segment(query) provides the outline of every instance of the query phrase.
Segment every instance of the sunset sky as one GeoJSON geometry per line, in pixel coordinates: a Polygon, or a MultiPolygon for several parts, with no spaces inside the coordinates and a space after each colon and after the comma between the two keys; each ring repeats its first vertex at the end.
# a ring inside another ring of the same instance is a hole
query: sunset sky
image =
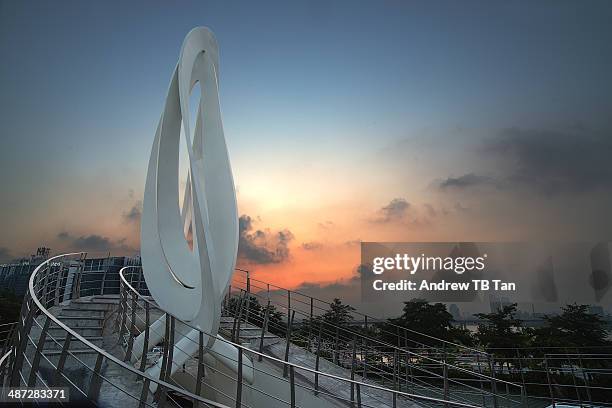
{"type": "Polygon", "coordinates": [[[205,25],[214,31],[220,47],[220,96],[225,132],[236,184],[241,228],[239,265],[253,270],[261,279],[292,288],[331,288],[351,282],[359,262],[359,241],[422,241],[609,240],[612,229],[612,23],[612,5],[609,1],[427,2],[218,2],[36,2],[0,1],[0,262],[30,254],[38,245],[50,246],[54,253],[71,250],[133,254],[139,250],[139,223],[146,167],[156,127],[184,35],[194,26],[205,25]]]}

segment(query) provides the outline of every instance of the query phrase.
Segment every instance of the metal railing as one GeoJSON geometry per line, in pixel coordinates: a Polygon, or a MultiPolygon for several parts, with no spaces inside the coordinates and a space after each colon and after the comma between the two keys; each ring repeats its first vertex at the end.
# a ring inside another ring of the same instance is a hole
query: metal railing
{"type": "MultiPolygon", "coordinates": [[[[116,285],[96,285],[98,274],[83,270],[86,253],[72,253],[51,258],[37,267],[31,277],[18,322],[0,327],[5,340],[0,358],[0,384],[6,386],[69,387],[71,400],[141,406],[184,406],[186,400],[195,406],[214,407],[284,406],[297,407],[304,398],[320,398],[356,407],[397,407],[415,404],[422,406],[485,406],[502,407],[517,406],[542,407],[549,404],[573,403],[582,406],[612,406],[610,354],[569,350],[551,349],[540,355],[518,349],[516,358],[496,356],[441,340],[438,344],[431,337],[426,344],[413,337],[397,344],[379,341],[365,327],[335,325],[318,318],[330,304],[289,290],[279,302],[280,289],[246,278],[243,288],[235,278],[224,302],[224,335],[216,340],[236,348],[238,354],[232,362],[240,369],[231,373],[209,361],[213,352],[205,347],[210,333],[199,332],[196,340],[198,352],[181,367],[176,367],[174,355],[182,352],[180,345],[193,340],[185,334],[193,327],[160,309],[149,295],[140,267],[125,267],[120,272],[119,298],[116,285]],[[109,302],[99,337],[104,337],[104,347],[87,335],[87,317],[80,319],[66,317],[63,313],[100,295],[109,302]],[[253,362],[254,377],[277,383],[277,388],[265,390],[243,378],[243,367],[253,362]],[[159,335],[159,344],[139,344],[134,341],[140,333],[159,335]],[[152,333],[151,323],[160,316],[166,316],[162,333],[152,333]],[[150,375],[151,366],[157,363],[163,365],[159,375],[150,375]],[[214,377],[223,379],[227,385],[222,387],[212,381],[214,377]],[[536,372],[547,381],[533,379],[536,372]]],[[[374,319],[361,315],[368,324],[374,319]]]]}
{"type": "MultiPolygon", "coordinates": [[[[161,407],[166,401],[180,407],[179,398],[207,407],[227,408],[226,406],[186,391],[176,385],[151,376],[96,345],[74,328],[67,325],[54,312],[61,310],[63,306],[95,294],[100,295],[98,288],[81,289],[85,253],[71,253],[50,258],[35,269],[30,278],[29,289],[24,299],[17,327],[12,337],[10,349],[0,360],[3,385],[13,387],[36,387],[46,389],[53,387],[65,387],[69,388],[70,402],[80,401],[94,404],[161,407]],[[164,399],[156,401],[149,400],[149,387],[154,383],[163,393],[164,399]],[[74,349],[70,346],[80,342],[82,349],[74,349]]],[[[55,403],[64,404],[65,400],[56,399],[55,403]]],[[[79,326],[80,330],[90,326],[79,326]]]]}
{"type": "MultiPolygon", "coordinates": [[[[339,365],[349,369],[353,363],[352,353],[359,357],[356,372],[364,378],[374,379],[380,384],[401,390],[412,390],[444,398],[452,394],[458,399],[487,406],[517,406],[526,403],[527,395],[522,385],[495,377],[495,358],[486,352],[456,344],[395,325],[402,332],[396,337],[398,345],[383,340],[370,330],[380,320],[353,310],[354,315],[362,318],[365,328],[350,322],[340,324],[321,318],[329,310],[331,302],[319,299],[253,279],[247,271],[239,270],[234,277],[225,304],[225,313],[237,319],[236,327],[243,321],[262,327],[266,325],[269,330],[319,355],[323,346],[323,355],[339,365]],[[276,312],[280,311],[287,318],[272,325],[266,317],[270,309],[276,312]],[[407,337],[409,332],[427,338],[431,344],[426,344],[407,337]],[[253,315],[252,308],[260,311],[253,315]]],[[[287,347],[284,358],[289,358],[287,347]]]]}
{"type": "MultiPolygon", "coordinates": [[[[183,368],[183,375],[191,376],[199,391],[203,388],[204,372],[209,371],[219,374],[235,384],[236,393],[223,395],[228,405],[248,406],[242,399],[243,389],[249,389],[252,395],[258,394],[257,399],[263,399],[280,406],[297,407],[296,393],[305,393],[358,407],[369,407],[382,406],[395,407],[415,403],[426,406],[465,407],[473,407],[478,406],[465,400],[459,400],[448,395],[444,398],[439,398],[387,388],[374,382],[357,381],[354,366],[358,359],[353,357],[353,368],[347,377],[303,365],[287,359],[278,358],[239,343],[239,338],[234,337],[233,341],[219,337],[215,340],[234,346],[238,351],[238,358],[231,361],[237,364],[237,375],[223,373],[206,361],[202,353],[195,354],[186,365],[194,368],[191,370],[183,368]],[[276,382],[285,389],[265,390],[257,388],[257,381],[253,384],[246,383],[241,375],[247,356],[251,361],[258,360],[254,367],[255,377],[266,377],[265,383],[276,382]],[[276,371],[260,367],[278,367],[276,371]]],[[[185,342],[196,342],[185,334],[185,328],[198,330],[187,323],[160,309],[149,295],[140,267],[125,267],[120,272],[122,284],[118,323],[118,331],[123,339],[126,352],[125,360],[130,360],[134,351],[135,338],[144,332],[144,339],[140,360],[136,362],[145,372],[148,365],[147,358],[147,350],[151,348],[146,339],[153,337],[162,337],[166,340],[158,345],[158,351],[161,361],[161,377],[169,381],[174,362],[173,356],[183,351],[179,345],[185,342]],[[164,333],[152,332],[151,317],[155,310],[166,316],[164,333]]],[[[210,334],[200,332],[198,350],[204,350],[210,334]]],[[[265,331],[262,331],[261,338],[265,337],[265,331]]],[[[212,390],[218,393],[223,391],[219,389],[212,390]]],[[[215,388],[211,383],[205,386],[215,388]]],[[[215,354],[211,349],[207,352],[215,354]]],[[[215,357],[229,358],[219,355],[215,357]]]]}

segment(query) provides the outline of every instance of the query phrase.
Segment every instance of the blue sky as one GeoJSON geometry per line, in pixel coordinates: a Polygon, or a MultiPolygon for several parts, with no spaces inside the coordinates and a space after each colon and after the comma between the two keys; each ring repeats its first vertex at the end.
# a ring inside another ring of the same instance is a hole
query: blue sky
{"type": "Polygon", "coordinates": [[[356,249],[342,244],[359,240],[479,240],[538,239],[552,235],[596,239],[608,238],[612,220],[607,209],[612,201],[609,160],[612,123],[612,2],[535,1],[231,2],[0,2],[0,259],[25,255],[44,243],[55,250],[82,249],[128,252],[138,250],[138,216],[149,152],[169,81],[185,34],[196,25],[211,27],[220,45],[220,94],[225,130],[238,189],[239,210],[273,238],[252,245],[289,245],[291,258],[263,266],[273,273],[300,263],[321,272],[303,276],[305,281],[350,277],[358,260],[356,249]],[[319,255],[311,255],[303,248],[329,249],[340,260],[314,268],[319,255]],[[292,231],[290,244],[274,242],[275,231],[292,231]]]}

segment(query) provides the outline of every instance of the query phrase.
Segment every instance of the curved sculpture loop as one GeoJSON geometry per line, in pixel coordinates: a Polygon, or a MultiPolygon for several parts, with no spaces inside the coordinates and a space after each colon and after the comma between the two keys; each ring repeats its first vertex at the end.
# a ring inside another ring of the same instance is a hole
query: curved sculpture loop
{"type": "MultiPolygon", "coordinates": [[[[189,32],[182,46],[178,63],[172,75],[164,109],[157,128],[149,163],[144,196],[141,230],[141,252],[144,275],[149,290],[160,307],[205,332],[214,335],[218,332],[222,298],[228,286],[235,266],[238,242],[238,221],[235,189],[222,125],[218,94],[218,47],[212,32],[206,28],[198,27],[189,32]],[[189,170],[182,210],[179,206],[178,194],[179,156],[181,125],[184,131],[189,162],[189,170]],[[193,138],[190,127],[189,104],[192,89],[199,81],[201,92],[193,138]],[[191,250],[185,236],[189,230],[194,241],[191,250]]],[[[212,335],[207,343],[210,348],[215,341],[212,335]]]]}

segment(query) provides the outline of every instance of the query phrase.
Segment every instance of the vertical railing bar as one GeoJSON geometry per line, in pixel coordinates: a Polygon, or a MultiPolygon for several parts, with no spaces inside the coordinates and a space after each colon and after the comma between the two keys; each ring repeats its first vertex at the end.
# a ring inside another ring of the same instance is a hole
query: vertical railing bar
{"type": "Polygon", "coordinates": [[[315,361],[315,366],[314,387],[315,392],[314,390],[315,395],[318,395],[319,369],[320,355],[321,347],[322,325],[321,323],[319,326],[319,331],[317,339],[317,345],[315,361]]]}
{"type": "Polygon", "coordinates": [[[145,331],[143,345],[143,350],[141,356],[141,360],[139,369],[144,372],[146,368],[148,349],[149,344],[150,328],[150,314],[149,303],[145,301],[144,303],[145,313],[145,331]]]}
{"type": "Polygon", "coordinates": [[[70,345],[71,341],[71,334],[68,332],[66,332],[66,335],[60,356],[56,367],[54,380],[53,383],[55,386],[59,385],[64,366],[67,358],[70,345]]]}
{"type": "Polygon", "coordinates": [[[100,373],[104,356],[100,352],[97,357],[94,370],[90,384],[88,394],[88,398],[92,401],[96,401],[98,398],[100,390],[102,378],[100,373]]]}
{"type": "MultiPolygon", "coordinates": [[[[201,392],[202,380],[204,373],[204,364],[203,360],[204,356],[203,354],[204,344],[204,333],[200,331],[199,333],[198,354],[198,366],[196,379],[195,394],[199,396],[201,392]]],[[[196,399],[194,402],[194,408],[198,408],[199,403],[196,399]]]]}
{"type": "Polygon", "coordinates": [[[51,322],[51,318],[46,317],[42,330],[39,336],[34,357],[32,363],[28,380],[28,387],[34,387],[36,383],[36,375],[40,361],[41,355],[44,348],[48,330],[51,322]]]}
{"type": "Polygon", "coordinates": [[[142,408],[146,406],[147,396],[148,398],[150,379],[146,376],[143,383],[143,385],[139,402],[139,408],[142,408]]]}
{"type": "Polygon", "coordinates": [[[130,291],[131,298],[132,302],[131,319],[130,329],[128,335],[128,343],[124,361],[128,361],[131,360],[132,351],[134,338],[134,334],[136,331],[136,322],[135,324],[136,316],[137,300],[137,296],[134,292],[130,291]]]}
{"type": "Polygon", "coordinates": [[[170,382],[171,375],[173,364],[173,355],[175,340],[175,320],[174,316],[170,316],[170,334],[168,342],[168,362],[166,366],[167,371],[164,378],[166,382],[170,382]]]}
{"type": "Polygon", "coordinates": [[[489,354],[489,363],[491,374],[491,390],[493,394],[493,400],[494,408],[498,408],[497,388],[495,372],[495,364],[494,360],[493,355],[489,354]]]}
{"type": "MultiPolygon", "coordinates": [[[[159,375],[159,380],[164,381],[165,380],[166,368],[167,368],[168,360],[169,347],[168,346],[169,342],[170,330],[170,315],[166,312],[165,325],[165,334],[164,339],[165,345],[162,356],[162,364],[159,375]]],[[[163,396],[163,388],[160,384],[156,394],[156,398],[160,401],[163,396]]]]}
{"type": "Polygon", "coordinates": [[[291,408],[296,408],[295,387],[294,370],[294,366],[290,365],[289,368],[289,372],[290,392],[290,404],[291,408]]]}
{"type": "Polygon", "coordinates": [[[567,360],[570,367],[572,379],[579,403],[580,407],[583,407],[581,394],[577,384],[576,378],[572,361],[570,357],[569,353],[567,349],[565,349],[566,356],[568,360],[567,360]]]}
{"type": "Polygon", "coordinates": [[[479,353],[477,353],[476,356],[476,360],[479,374],[481,374],[479,377],[479,381],[481,392],[483,402],[483,406],[486,406],[486,396],[484,392],[484,388],[482,376],[482,368],[480,362],[479,353]]]}
{"type": "MultiPolygon", "coordinates": [[[[448,375],[448,365],[446,362],[446,344],[444,344],[443,347],[443,354],[444,352],[443,358],[444,358],[443,362],[444,366],[442,367],[444,375],[444,400],[447,401],[449,400],[448,375]]],[[[444,406],[448,408],[448,403],[444,403],[444,406]]]]}
{"type": "MultiPolygon", "coordinates": [[[[295,311],[289,311],[288,316],[288,324],[286,336],[286,344],[284,360],[287,363],[289,360],[290,343],[293,320],[294,320],[295,311]]],[[[287,377],[288,364],[284,364],[283,373],[283,377],[287,377]]]]}
{"type": "Polygon", "coordinates": [[[353,339],[352,343],[352,354],[351,371],[350,376],[351,380],[350,393],[351,406],[354,406],[355,396],[355,382],[354,384],[355,376],[356,354],[356,339],[353,339]]]}
{"type": "Polygon", "coordinates": [[[544,359],[546,372],[548,385],[551,400],[553,408],[554,407],[556,407],[555,399],[554,397],[554,393],[551,381],[548,363],[547,356],[545,353],[544,359]]]}
{"type": "Polygon", "coordinates": [[[127,317],[127,288],[123,287],[122,295],[121,293],[120,298],[120,302],[122,306],[121,309],[121,315],[119,331],[119,341],[123,344],[124,337],[123,337],[125,329],[125,325],[127,317]]]}
{"type": "Polygon", "coordinates": [[[242,391],[243,373],[243,351],[241,347],[238,350],[238,362],[237,383],[235,403],[236,408],[241,408],[242,391]]]}
{"type": "Polygon", "coordinates": [[[58,305],[61,303],[60,300],[60,289],[63,271],[63,264],[60,264],[56,278],[55,295],[54,305],[58,305]]]}
{"type": "Polygon", "coordinates": [[[590,404],[592,404],[592,399],[590,389],[588,376],[584,369],[583,361],[581,355],[576,347],[576,353],[578,356],[579,362],[581,369],[586,389],[587,397],[589,401],[590,404]]]}
{"type": "MultiPolygon", "coordinates": [[[[22,329],[19,334],[20,336],[19,342],[15,351],[16,355],[13,366],[10,385],[14,387],[20,386],[20,372],[23,364],[23,360],[29,332],[30,332],[33,321],[35,310],[35,305],[30,296],[26,294],[24,301],[24,313],[27,309],[27,314],[23,320],[22,329]]],[[[20,323],[24,317],[20,316],[20,323]]]]}
{"type": "MultiPolygon", "coordinates": [[[[268,324],[269,319],[270,301],[268,298],[266,309],[264,315],[264,321],[262,326],[262,330],[260,339],[259,352],[263,354],[264,340],[265,332],[266,332],[268,324]]],[[[261,354],[258,357],[258,361],[260,361],[261,362],[263,358],[261,354]]]]}

